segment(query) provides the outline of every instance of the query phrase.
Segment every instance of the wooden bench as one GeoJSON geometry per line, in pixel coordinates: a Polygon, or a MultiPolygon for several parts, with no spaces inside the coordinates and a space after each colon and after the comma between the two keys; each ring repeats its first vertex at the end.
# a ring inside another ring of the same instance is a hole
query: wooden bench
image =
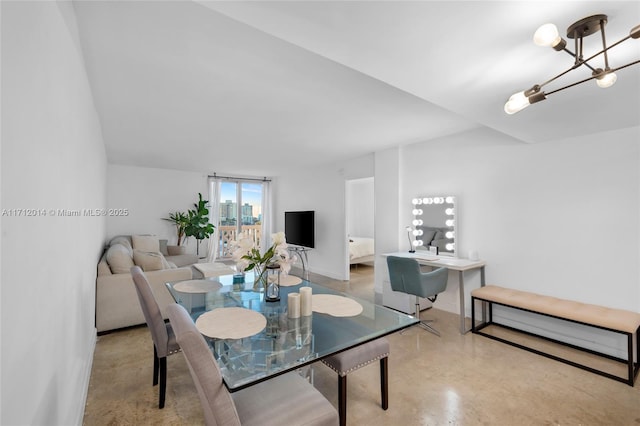
{"type": "Polygon", "coordinates": [[[634,338],[635,340],[636,356],[640,357],[640,314],[625,310],[608,308],[596,305],[582,303],[491,285],[472,290],[472,332],[539,354],[544,356],[633,386],[640,369],[640,362],[634,362],[634,338]],[[502,324],[493,321],[493,308],[494,304],[542,315],[570,322],[584,325],[624,335],[627,340],[627,360],[560,341],[502,324]],[[487,333],[481,330],[490,325],[494,325],[513,330],[554,342],[566,346],[626,364],[628,369],[628,377],[621,377],[569,360],[487,333]],[[482,306],[483,319],[481,323],[476,324],[475,311],[475,304],[476,300],[484,302],[482,306]],[[488,318],[485,310],[485,305],[488,305],[488,318]]]}

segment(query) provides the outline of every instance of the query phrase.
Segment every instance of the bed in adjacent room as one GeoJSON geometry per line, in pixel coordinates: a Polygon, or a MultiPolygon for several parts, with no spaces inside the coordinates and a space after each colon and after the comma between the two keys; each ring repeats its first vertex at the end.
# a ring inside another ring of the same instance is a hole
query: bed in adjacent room
{"type": "Polygon", "coordinates": [[[349,256],[350,264],[356,264],[370,262],[374,261],[374,238],[358,237],[349,237],[349,256]]]}

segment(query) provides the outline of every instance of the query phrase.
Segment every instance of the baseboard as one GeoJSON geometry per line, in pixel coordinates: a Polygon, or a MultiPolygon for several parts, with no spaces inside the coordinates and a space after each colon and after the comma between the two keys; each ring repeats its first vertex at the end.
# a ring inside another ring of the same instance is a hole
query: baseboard
{"type": "Polygon", "coordinates": [[[85,409],[87,401],[90,381],[93,361],[97,342],[97,329],[94,328],[89,343],[88,351],[89,355],[87,362],[85,364],[84,373],[82,376],[82,386],[79,388],[83,390],[81,397],[81,404],[79,405],[75,423],[73,424],[79,425],[83,424],[85,409]]]}

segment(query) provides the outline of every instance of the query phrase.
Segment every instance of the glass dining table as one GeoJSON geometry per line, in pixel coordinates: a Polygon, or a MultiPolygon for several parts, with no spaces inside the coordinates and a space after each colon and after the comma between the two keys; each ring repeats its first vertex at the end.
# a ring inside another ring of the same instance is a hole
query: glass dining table
{"type": "Polygon", "coordinates": [[[226,275],[197,281],[206,286],[202,291],[181,291],[180,282],[168,282],[166,286],[176,302],[186,308],[195,322],[204,314],[220,308],[242,308],[260,313],[266,318],[266,326],[256,333],[242,338],[211,338],[203,333],[220,367],[224,382],[230,392],[234,392],[284,373],[300,369],[324,358],[409,327],[419,322],[415,317],[303,280],[298,284],[280,288],[280,301],[266,303],[263,292],[254,290],[253,274],[248,272],[245,276],[226,275]],[[312,315],[289,319],[287,302],[289,293],[299,292],[302,287],[311,287],[313,300],[327,297],[318,295],[331,295],[345,297],[350,304],[359,304],[362,308],[359,314],[338,315],[318,312],[315,307],[312,315]]]}

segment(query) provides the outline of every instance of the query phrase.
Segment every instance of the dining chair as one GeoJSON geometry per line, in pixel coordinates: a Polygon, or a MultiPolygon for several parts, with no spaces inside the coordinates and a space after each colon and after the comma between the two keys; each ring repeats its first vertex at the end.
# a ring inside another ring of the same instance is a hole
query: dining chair
{"type": "MultiPolygon", "coordinates": [[[[448,275],[448,269],[443,267],[434,270],[429,272],[422,272],[419,264],[415,259],[395,256],[387,256],[387,263],[389,271],[390,282],[392,290],[409,294],[415,296],[415,318],[420,319],[420,298],[426,298],[432,302],[435,302],[439,293],[445,291],[447,285],[448,275]]],[[[432,320],[421,320],[418,324],[428,331],[440,336],[440,333],[429,324],[432,320]]]]}
{"type": "Polygon", "coordinates": [[[146,276],[139,266],[134,266],[130,270],[136,289],[139,300],[146,322],[151,334],[154,346],[154,357],[153,386],[160,384],[159,393],[159,409],[164,408],[165,402],[166,390],[167,356],[179,352],[180,348],[176,340],[171,324],[164,321],[161,311],[149,284],[146,276]]]}
{"type": "Polygon", "coordinates": [[[388,340],[383,337],[353,348],[328,357],[322,360],[323,363],[338,373],[338,400],[340,424],[342,426],[346,425],[347,401],[347,376],[349,373],[376,361],[380,360],[381,405],[384,411],[388,409],[388,358],[390,351],[390,346],[388,340]]]}
{"type": "Polygon", "coordinates": [[[221,372],[212,351],[185,308],[177,304],[172,304],[167,307],[167,313],[187,363],[196,387],[204,413],[205,424],[209,426],[250,425],[337,425],[339,421],[338,413],[328,400],[308,382],[294,371],[259,383],[231,394],[224,384],[221,372]]]}

